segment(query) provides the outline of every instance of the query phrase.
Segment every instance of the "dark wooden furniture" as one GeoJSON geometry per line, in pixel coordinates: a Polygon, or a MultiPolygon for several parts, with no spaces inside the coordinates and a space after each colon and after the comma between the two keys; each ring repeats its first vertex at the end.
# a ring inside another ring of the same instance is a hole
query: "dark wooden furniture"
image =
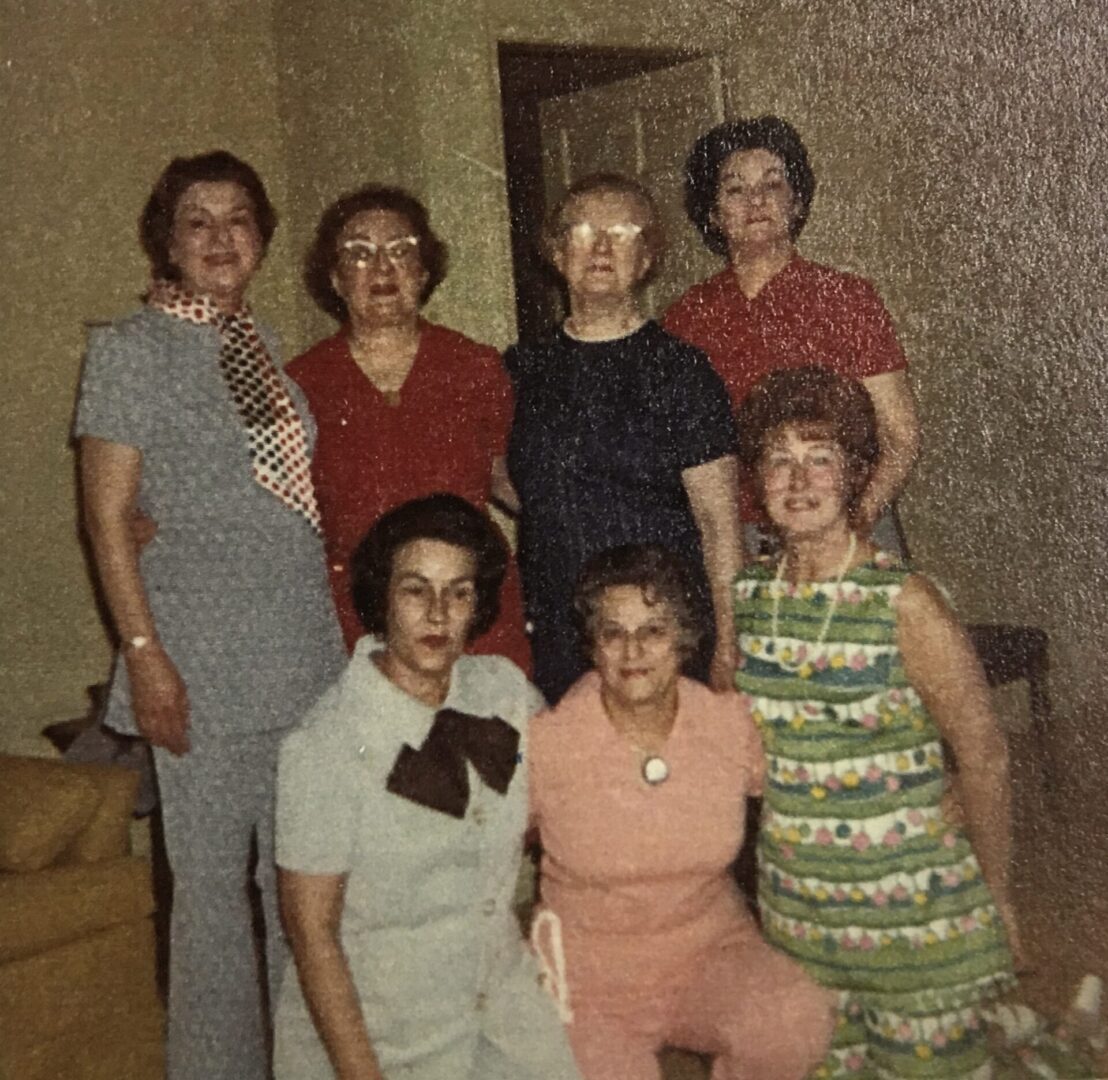
{"type": "Polygon", "coordinates": [[[997,686],[1024,679],[1028,683],[1032,729],[1043,770],[1044,782],[1048,786],[1053,782],[1050,735],[1051,704],[1046,679],[1049,669],[1049,639],[1046,632],[1036,627],[1004,624],[972,624],[966,628],[978,654],[990,686],[997,686]]]}

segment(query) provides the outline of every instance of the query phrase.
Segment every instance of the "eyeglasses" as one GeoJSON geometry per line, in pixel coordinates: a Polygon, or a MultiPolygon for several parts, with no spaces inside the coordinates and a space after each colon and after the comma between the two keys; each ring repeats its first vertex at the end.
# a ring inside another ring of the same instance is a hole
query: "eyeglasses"
{"type": "Polygon", "coordinates": [[[411,258],[418,251],[419,241],[416,236],[410,235],[379,244],[361,239],[351,239],[342,243],[339,258],[344,264],[363,269],[369,265],[380,252],[390,264],[395,266],[411,258]]]}
{"type": "Polygon", "coordinates": [[[676,632],[676,623],[671,619],[654,619],[634,629],[629,629],[617,623],[603,623],[596,632],[596,642],[601,648],[626,647],[633,643],[638,647],[644,649],[657,648],[670,643],[676,632]]]}
{"type": "Polygon", "coordinates": [[[614,248],[627,248],[643,233],[643,226],[632,223],[619,223],[604,227],[598,227],[588,222],[581,222],[567,226],[565,231],[568,242],[577,248],[591,248],[599,238],[605,237],[614,248]]]}
{"type": "Polygon", "coordinates": [[[725,178],[720,185],[719,193],[737,199],[741,199],[746,201],[786,199],[792,195],[792,191],[785,177],[776,177],[748,185],[737,179],[725,178]]]}

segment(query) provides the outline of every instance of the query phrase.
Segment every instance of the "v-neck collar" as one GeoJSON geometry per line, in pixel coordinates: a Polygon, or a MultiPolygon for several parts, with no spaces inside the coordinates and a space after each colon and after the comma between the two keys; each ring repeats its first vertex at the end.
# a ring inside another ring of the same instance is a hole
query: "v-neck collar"
{"type": "Polygon", "coordinates": [[[782,286],[787,286],[789,281],[801,268],[805,260],[798,254],[794,253],[790,260],[776,273],[771,277],[753,297],[748,297],[741,287],[732,267],[728,266],[723,273],[726,281],[734,297],[738,298],[741,303],[750,307],[762,306],[773,300],[773,295],[780,290],[782,286]]]}
{"type": "Polygon", "coordinates": [[[401,408],[412,392],[410,386],[424,366],[427,346],[428,324],[425,319],[419,318],[419,337],[416,352],[411,366],[399,390],[395,392],[398,400],[394,403],[389,400],[390,395],[380,390],[359,366],[353,355],[349,337],[346,327],[337,334],[340,356],[347,367],[349,377],[360,384],[364,384],[365,389],[370,395],[394,408],[401,408]]]}

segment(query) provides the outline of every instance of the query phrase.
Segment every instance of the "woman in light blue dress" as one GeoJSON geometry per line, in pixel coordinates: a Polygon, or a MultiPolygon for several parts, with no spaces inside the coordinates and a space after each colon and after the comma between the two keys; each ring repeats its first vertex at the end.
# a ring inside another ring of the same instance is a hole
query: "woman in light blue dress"
{"type": "Polygon", "coordinates": [[[348,666],[281,748],[278,786],[277,849],[282,905],[296,963],[286,974],[276,1013],[275,1073],[279,1080],[337,1077],[396,1080],[577,1080],[578,1075],[554,1005],[539,984],[538,969],[521,936],[512,905],[526,822],[526,746],[528,721],[544,702],[516,665],[501,657],[462,655],[466,642],[485,631],[495,618],[507,554],[499,535],[480,511],[455,495],[437,495],[405,504],[380,518],[352,557],[354,602],[369,634],[358,642],[348,666]]]}

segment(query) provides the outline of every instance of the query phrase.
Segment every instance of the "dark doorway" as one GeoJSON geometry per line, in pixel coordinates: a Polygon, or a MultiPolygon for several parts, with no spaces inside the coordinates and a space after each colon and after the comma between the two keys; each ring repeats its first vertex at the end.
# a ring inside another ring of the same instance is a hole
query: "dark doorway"
{"type": "Polygon", "coordinates": [[[535,242],[546,211],[538,108],[543,100],[580,90],[604,85],[698,58],[702,53],[686,50],[669,50],[540,45],[502,42],[498,47],[498,55],[518,332],[521,341],[530,341],[543,334],[559,316],[552,274],[545,267],[535,242]]]}

